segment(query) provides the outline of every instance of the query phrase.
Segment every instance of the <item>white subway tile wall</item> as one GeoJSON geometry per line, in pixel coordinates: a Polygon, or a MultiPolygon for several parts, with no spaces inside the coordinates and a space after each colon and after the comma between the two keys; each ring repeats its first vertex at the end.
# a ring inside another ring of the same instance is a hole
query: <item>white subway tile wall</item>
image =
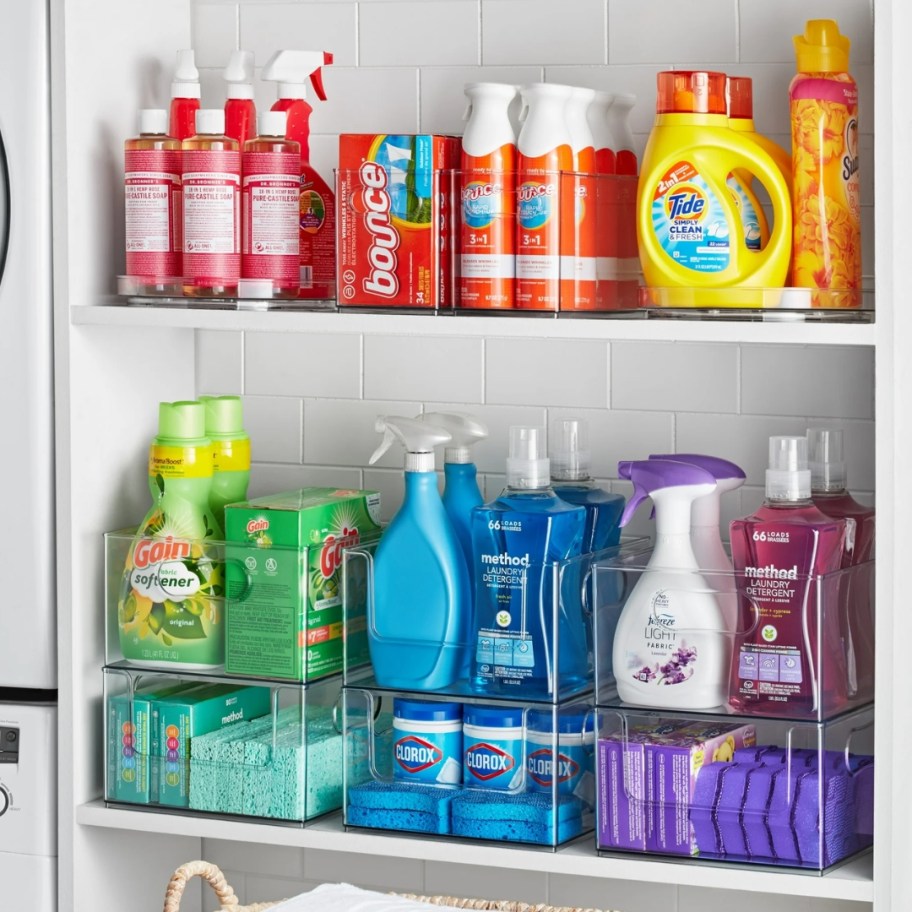
{"type": "MultiPolygon", "coordinates": [[[[381,438],[372,427],[377,414],[414,414],[443,407],[473,412],[489,424],[492,438],[477,448],[480,482],[488,499],[501,491],[509,425],[539,424],[578,414],[591,419],[594,474],[612,489],[629,495],[629,484],[617,479],[617,460],[662,451],[704,451],[730,458],[746,468],[748,486],[728,497],[723,510],[726,520],[750,511],[762,501],[768,435],[799,434],[816,423],[845,428],[850,486],[865,500],[874,490],[872,353],[861,349],[510,339],[499,321],[491,339],[462,338],[455,324],[431,338],[197,332],[197,393],[241,393],[253,439],[252,495],[311,484],[377,488],[383,493],[385,518],[390,518],[401,500],[401,451],[396,447],[373,468],[367,460],[381,438]]],[[[812,17],[835,17],[852,41],[852,68],[861,89],[862,188],[865,274],[873,273],[873,16],[871,0],[677,0],[378,0],[310,2],[194,0],[193,40],[203,77],[204,106],[221,106],[225,93],[220,71],[234,48],[254,49],[257,65],[256,100],[262,110],[275,100],[275,86],[260,82],[260,67],[281,47],[327,49],[337,56],[324,75],[329,102],[314,101],[312,159],[328,181],[336,164],[338,132],[460,131],[464,106],[462,84],[478,79],[520,83],[542,79],[637,94],[630,124],[641,151],[653,119],[655,73],[662,69],[712,66],[754,78],[755,118],[760,129],[789,144],[787,87],[795,69],[791,37],[812,17]]],[[[251,846],[204,839],[204,856],[227,868],[243,902],[279,898],[326,880],[342,880],[377,888],[519,899],[638,912],[687,912],[735,903],[742,912],[759,912],[773,901],[765,895],[489,869],[251,846]]],[[[776,907],[803,912],[866,912],[866,904],[775,898],[776,907]]],[[[640,510],[629,530],[649,533],[648,510],[640,510]]]]}

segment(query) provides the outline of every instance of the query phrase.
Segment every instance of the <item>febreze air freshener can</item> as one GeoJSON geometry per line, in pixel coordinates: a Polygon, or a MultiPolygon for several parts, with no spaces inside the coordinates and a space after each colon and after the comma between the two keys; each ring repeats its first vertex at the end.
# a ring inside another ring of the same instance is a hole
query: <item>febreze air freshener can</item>
{"type": "Polygon", "coordinates": [[[452,299],[453,220],[451,216],[453,171],[459,156],[459,140],[454,137],[427,135],[378,135],[341,134],[338,182],[338,303],[353,306],[431,308],[450,306],[452,299]]]}
{"type": "Polygon", "coordinates": [[[394,698],[393,776],[397,779],[417,783],[431,783],[458,785],[462,777],[461,759],[463,739],[462,704],[394,698]]]}
{"type": "Polygon", "coordinates": [[[523,766],[524,744],[523,709],[518,707],[496,707],[485,705],[465,707],[463,731],[464,746],[463,785],[478,788],[516,791],[522,789],[524,774],[523,766]]]}

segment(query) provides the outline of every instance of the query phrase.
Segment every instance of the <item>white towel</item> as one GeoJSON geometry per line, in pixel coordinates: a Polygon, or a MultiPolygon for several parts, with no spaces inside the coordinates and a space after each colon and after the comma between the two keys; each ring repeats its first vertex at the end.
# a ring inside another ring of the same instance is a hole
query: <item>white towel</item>
{"type": "Polygon", "coordinates": [[[456,907],[434,905],[371,891],[361,889],[348,884],[323,884],[311,891],[286,900],[273,908],[272,912],[439,912],[456,907]]]}

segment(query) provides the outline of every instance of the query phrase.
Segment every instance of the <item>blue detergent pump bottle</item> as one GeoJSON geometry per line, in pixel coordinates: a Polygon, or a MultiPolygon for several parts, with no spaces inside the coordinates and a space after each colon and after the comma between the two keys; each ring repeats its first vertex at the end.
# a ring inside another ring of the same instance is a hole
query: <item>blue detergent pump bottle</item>
{"type": "Polygon", "coordinates": [[[586,522],[582,549],[584,554],[599,551],[620,544],[620,520],[626,503],[623,495],[608,492],[598,487],[590,476],[591,458],[588,423],[585,419],[573,418],[556,420],[551,423],[550,455],[552,487],[556,495],[566,502],[584,507],[586,511],[586,522]]]}
{"type": "Polygon", "coordinates": [[[564,586],[561,561],[580,556],[587,511],[560,499],[550,487],[550,471],[543,427],[511,427],[506,488],[497,500],[473,510],[473,547],[475,555],[476,585],[473,628],[475,651],[471,684],[475,692],[533,700],[549,699],[586,687],[590,683],[591,656],[587,641],[580,586],[564,586]]]}
{"type": "Polygon", "coordinates": [[[471,619],[471,594],[468,572],[463,551],[438,491],[434,449],[451,440],[449,433],[421,420],[398,416],[377,418],[376,430],[385,436],[369,461],[373,465],[396,439],[406,448],[404,502],[383,534],[374,556],[372,597],[369,601],[368,642],[377,685],[405,690],[436,690],[454,685],[465,667],[471,619]]]}

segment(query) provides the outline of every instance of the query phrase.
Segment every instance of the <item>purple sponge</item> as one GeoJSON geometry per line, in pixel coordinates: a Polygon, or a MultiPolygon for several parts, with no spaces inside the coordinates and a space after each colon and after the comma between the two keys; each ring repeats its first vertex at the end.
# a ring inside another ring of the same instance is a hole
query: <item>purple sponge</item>
{"type": "Polygon", "coordinates": [[[721,786],[717,793],[717,800],[712,812],[718,836],[719,850],[722,855],[744,858],[748,854],[744,832],[742,828],[741,815],[744,804],[748,775],[754,768],[747,764],[732,763],[720,774],[721,786]]]}
{"type": "Polygon", "coordinates": [[[772,801],[776,779],[785,772],[781,766],[761,764],[750,769],[745,784],[744,804],[741,814],[741,822],[746,854],[753,859],[775,859],[772,837],[768,823],[768,810],[772,801]]]}
{"type": "Polygon", "coordinates": [[[451,804],[458,791],[437,786],[428,786],[380,781],[371,781],[349,789],[346,822],[351,825],[444,834],[450,833],[451,804]]]}
{"type": "Polygon", "coordinates": [[[717,829],[713,819],[713,811],[716,806],[725,770],[731,765],[723,762],[714,762],[703,766],[697,774],[690,806],[690,819],[699,853],[703,855],[717,855],[720,851],[717,829]]]}
{"type": "Polygon", "coordinates": [[[582,830],[582,805],[579,799],[571,795],[561,796],[556,808],[550,795],[542,794],[497,795],[492,791],[470,791],[464,792],[452,801],[452,831],[454,835],[475,838],[549,845],[559,844],[578,835],[582,830]]]}

